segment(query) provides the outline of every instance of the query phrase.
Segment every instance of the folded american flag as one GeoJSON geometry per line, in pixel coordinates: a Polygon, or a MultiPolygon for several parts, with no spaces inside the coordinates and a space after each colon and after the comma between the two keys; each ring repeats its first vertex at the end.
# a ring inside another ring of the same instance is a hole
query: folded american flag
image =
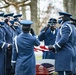
{"type": "Polygon", "coordinates": [[[35,45],[34,50],[34,51],[38,52],[36,51],[43,51],[41,52],[45,51],[49,51],[48,47],[46,46],[40,46],[36,47],[35,45]]]}

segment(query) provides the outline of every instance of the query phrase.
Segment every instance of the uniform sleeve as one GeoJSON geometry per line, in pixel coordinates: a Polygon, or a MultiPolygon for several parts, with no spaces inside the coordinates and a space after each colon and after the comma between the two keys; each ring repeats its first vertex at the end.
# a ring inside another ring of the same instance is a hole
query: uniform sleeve
{"type": "Polygon", "coordinates": [[[38,38],[41,42],[42,41],[44,40],[45,32],[46,27],[44,27],[41,31],[39,35],[38,34],[38,38]]]}
{"type": "Polygon", "coordinates": [[[17,31],[19,36],[20,32],[21,34],[21,29],[19,25],[17,31]]]}
{"type": "Polygon", "coordinates": [[[2,49],[6,49],[8,45],[7,43],[0,40],[0,48],[2,49]]]}
{"type": "Polygon", "coordinates": [[[38,40],[35,36],[34,40],[34,44],[35,46],[39,46],[40,44],[39,38],[38,40]]]}
{"type": "Polygon", "coordinates": [[[53,45],[56,50],[58,50],[63,47],[64,47],[66,43],[67,43],[72,32],[72,29],[70,25],[66,25],[62,27],[60,31],[61,38],[60,39],[57,43],[56,41],[54,45],[53,45]]]}
{"type": "Polygon", "coordinates": [[[38,39],[41,41],[45,40],[44,39],[45,32],[43,31],[39,34],[38,39]]]}
{"type": "Polygon", "coordinates": [[[5,49],[7,48],[8,44],[5,42],[1,40],[2,39],[4,39],[4,37],[2,37],[2,34],[4,34],[0,31],[0,48],[5,49]]]}

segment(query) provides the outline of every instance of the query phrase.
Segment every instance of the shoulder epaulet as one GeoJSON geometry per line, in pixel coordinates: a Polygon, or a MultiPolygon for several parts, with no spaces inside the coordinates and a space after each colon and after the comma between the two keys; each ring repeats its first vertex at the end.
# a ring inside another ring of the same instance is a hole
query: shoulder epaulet
{"type": "Polygon", "coordinates": [[[71,31],[69,35],[69,37],[72,33],[72,28],[69,22],[68,24],[67,24],[71,31]]]}
{"type": "Polygon", "coordinates": [[[60,29],[60,34],[62,37],[62,28],[64,28],[68,26],[69,27],[71,31],[69,35],[69,37],[72,33],[72,28],[69,22],[68,24],[67,22],[66,26],[63,27],[63,25],[60,29]]]}

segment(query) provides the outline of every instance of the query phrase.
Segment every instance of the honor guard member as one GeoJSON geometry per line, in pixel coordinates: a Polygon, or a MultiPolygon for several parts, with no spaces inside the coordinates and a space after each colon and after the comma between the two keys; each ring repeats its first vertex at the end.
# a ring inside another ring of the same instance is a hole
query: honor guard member
{"type": "MultiPolygon", "coordinates": [[[[52,46],[55,42],[56,36],[58,29],[56,27],[57,20],[54,18],[53,18],[49,19],[49,21],[47,27],[43,28],[41,31],[40,35],[38,37],[40,41],[43,41],[44,39],[44,44],[48,46],[49,45],[51,44],[52,46]]],[[[43,55],[42,58],[45,59],[55,59],[55,53],[54,53],[51,51],[43,51],[43,55]]]]}
{"type": "Polygon", "coordinates": [[[22,32],[19,36],[15,37],[15,39],[13,51],[12,62],[14,67],[15,62],[16,64],[15,71],[15,75],[36,75],[36,65],[34,51],[34,46],[39,46],[40,44],[39,40],[34,36],[30,35],[29,30],[30,32],[31,25],[33,22],[29,20],[21,20],[20,22],[22,25],[22,32]]]}
{"type": "Polygon", "coordinates": [[[4,14],[4,18],[9,20],[13,20],[13,17],[14,13],[10,13],[8,14],[4,14]]]}
{"type": "Polygon", "coordinates": [[[14,19],[14,23],[15,33],[17,36],[22,32],[21,26],[17,19],[14,19]]]}
{"type": "MultiPolygon", "coordinates": [[[[5,14],[4,17],[6,17],[4,26],[5,30],[5,39],[7,43],[13,44],[14,31],[12,27],[12,24],[10,22],[10,17],[14,16],[13,15],[13,13],[9,13],[11,14],[5,14]]],[[[6,75],[10,75],[11,73],[11,62],[12,52],[12,48],[8,49],[7,48],[6,57],[6,75]]]]}
{"type": "Polygon", "coordinates": [[[15,31],[18,36],[22,31],[20,23],[21,18],[22,14],[18,14],[13,16],[14,18],[14,26],[16,30],[17,31],[15,31]]]}
{"type": "Polygon", "coordinates": [[[18,19],[19,21],[22,20],[22,14],[16,14],[18,15],[14,15],[13,17],[18,19]]]}
{"type": "Polygon", "coordinates": [[[4,19],[3,21],[4,16],[3,18],[4,13],[2,12],[0,12],[0,61],[1,59],[0,64],[0,75],[5,75],[5,66],[6,68],[5,63],[5,53],[7,48],[10,48],[11,45],[7,43],[6,44],[5,35],[3,24],[4,26],[4,19]]]}
{"type": "Polygon", "coordinates": [[[59,15],[62,16],[63,23],[62,23],[61,27],[58,32],[57,35],[55,43],[52,47],[50,44],[49,49],[56,53],[55,60],[55,72],[56,70],[59,74],[60,75],[66,75],[64,74],[68,75],[71,75],[72,73],[72,63],[73,61],[72,60],[74,55],[73,50],[73,42],[74,36],[72,36],[74,32],[72,30],[70,19],[71,14],[70,14],[66,12],[59,12],[59,15]]]}
{"type": "Polygon", "coordinates": [[[75,55],[73,61],[73,75],[76,75],[76,18],[70,17],[70,20],[73,22],[71,23],[74,27],[73,32],[74,30],[74,42],[73,43],[74,47],[74,51],[75,55]]]}
{"type": "Polygon", "coordinates": [[[6,28],[8,24],[13,30],[14,32],[15,30],[15,29],[13,25],[14,25],[14,22],[13,17],[14,13],[9,13],[11,14],[6,14],[4,15],[5,21],[4,19],[6,28]]]}

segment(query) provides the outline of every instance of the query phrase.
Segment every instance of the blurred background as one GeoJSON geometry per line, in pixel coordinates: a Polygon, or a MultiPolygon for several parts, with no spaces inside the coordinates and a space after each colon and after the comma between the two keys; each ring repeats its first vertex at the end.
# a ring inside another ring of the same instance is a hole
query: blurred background
{"type": "Polygon", "coordinates": [[[32,25],[32,27],[37,35],[38,33],[39,35],[40,30],[45,26],[46,26],[49,19],[50,18],[52,17],[58,19],[58,15],[59,17],[58,12],[61,11],[65,11],[70,13],[74,16],[72,17],[76,17],[76,0],[0,0],[0,11],[3,11],[5,14],[10,13],[18,14],[22,14],[22,18],[27,20],[31,20],[35,23],[32,25]]]}

